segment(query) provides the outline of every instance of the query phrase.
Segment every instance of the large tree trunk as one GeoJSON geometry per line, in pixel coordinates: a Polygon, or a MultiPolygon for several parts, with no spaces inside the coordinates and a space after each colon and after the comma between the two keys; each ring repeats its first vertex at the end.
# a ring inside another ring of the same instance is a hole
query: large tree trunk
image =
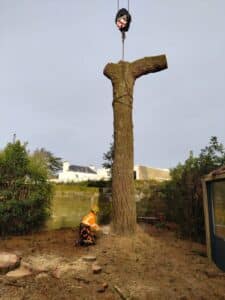
{"type": "Polygon", "coordinates": [[[132,117],[133,95],[133,89],[136,78],[151,72],[156,72],[167,68],[166,56],[163,55],[155,57],[148,57],[135,61],[132,63],[121,61],[117,64],[108,63],[104,70],[104,75],[108,77],[112,82],[113,88],[113,103],[114,125],[114,160],[112,170],[112,209],[113,231],[119,234],[133,234],[136,230],[136,208],[134,196],[134,183],[133,176],[134,162],[133,139],[133,124],[132,117]]]}

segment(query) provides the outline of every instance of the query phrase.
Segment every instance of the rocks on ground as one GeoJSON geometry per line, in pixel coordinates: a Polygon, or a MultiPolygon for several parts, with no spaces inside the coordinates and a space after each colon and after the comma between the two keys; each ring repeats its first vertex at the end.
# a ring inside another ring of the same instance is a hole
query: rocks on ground
{"type": "MultiPolygon", "coordinates": [[[[44,277],[48,274],[57,279],[65,276],[70,273],[79,274],[81,275],[91,271],[94,274],[98,274],[102,272],[102,267],[98,264],[96,256],[92,255],[87,255],[77,259],[73,260],[66,260],[61,257],[50,255],[44,256],[42,255],[30,256],[22,258],[14,254],[3,252],[5,253],[0,253],[0,274],[5,275],[12,278],[21,278],[32,275],[36,275],[36,278],[39,279],[44,277]]],[[[107,288],[102,286],[103,287],[98,288],[104,290],[107,288]]]]}
{"type": "Polygon", "coordinates": [[[82,258],[83,260],[88,262],[92,262],[96,260],[96,256],[92,256],[90,255],[88,256],[83,256],[82,258]]]}
{"type": "Polygon", "coordinates": [[[23,266],[20,266],[20,267],[14,270],[7,273],[6,275],[7,277],[20,278],[32,275],[32,271],[30,269],[23,266]]]}
{"type": "Polygon", "coordinates": [[[20,265],[21,257],[18,256],[18,255],[6,252],[0,252],[0,274],[3,275],[12,270],[16,269],[20,265]]]}
{"type": "Polygon", "coordinates": [[[102,270],[101,266],[100,266],[96,263],[95,262],[92,266],[92,270],[94,274],[99,274],[102,270]]]}

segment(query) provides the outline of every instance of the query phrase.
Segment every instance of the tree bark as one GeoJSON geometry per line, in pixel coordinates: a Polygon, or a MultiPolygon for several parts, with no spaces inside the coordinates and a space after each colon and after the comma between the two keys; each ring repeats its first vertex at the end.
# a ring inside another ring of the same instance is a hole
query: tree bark
{"type": "Polygon", "coordinates": [[[116,64],[112,63],[107,64],[104,70],[104,75],[111,80],[113,88],[113,104],[114,126],[114,158],[112,170],[112,222],[114,233],[125,235],[135,233],[136,229],[136,206],[134,196],[134,178],[133,174],[134,164],[133,135],[132,107],[133,105],[133,91],[135,80],[141,76],[150,73],[160,71],[167,68],[167,63],[165,55],[161,55],[159,56],[142,58],[131,63],[122,61],[116,64]]]}

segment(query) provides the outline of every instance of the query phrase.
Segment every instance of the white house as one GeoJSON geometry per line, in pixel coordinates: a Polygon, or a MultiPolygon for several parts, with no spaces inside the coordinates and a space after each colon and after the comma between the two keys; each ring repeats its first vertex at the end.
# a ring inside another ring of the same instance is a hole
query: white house
{"type": "Polygon", "coordinates": [[[62,182],[66,183],[71,182],[91,181],[104,180],[109,180],[110,178],[110,174],[109,170],[103,168],[101,169],[97,169],[93,166],[86,166],[70,165],[67,161],[63,163],[63,168],[61,172],[59,172],[57,182],[62,182]]]}
{"type": "MultiPolygon", "coordinates": [[[[111,170],[103,168],[97,169],[93,166],[86,166],[70,165],[67,161],[63,163],[63,167],[62,171],[58,175],[58,179],[54,180],[56,182],[68,183],[71,182],[91,181],[106,180],[104,181],[110,180],[111,176],[111,170]]],[[[138,180],[148,180],[152,179],[160,181],[169,180],[170,178],[170,173],[168,169],[163,169],[148,167],[147,166],[135,165],[134,168],[134,178],[138,180]]]]}
{"type": "Polygon", "coordinates": [[[103,168],[99,168],[101,169],[97,169],[98,180],[106,180],[106,181],[111,179],[111,170],[109,169],[103,168]]]}

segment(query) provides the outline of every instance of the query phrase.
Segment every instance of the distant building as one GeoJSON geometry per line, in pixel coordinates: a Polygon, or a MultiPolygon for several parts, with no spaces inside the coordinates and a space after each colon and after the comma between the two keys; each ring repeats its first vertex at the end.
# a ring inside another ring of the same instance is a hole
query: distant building
{"type": "Polygon", "coordinates": [[[134,178],[137,180],[149,180],[153,179],[154,180],[161,181],[170,180],[170,173],[169,169],[164,169],[149,167],[145,166],[135,165],[134,170],[134,178]]]}
{"type": "MultiPolygon", "coordinates": [[[[72,182],[93,181],[104,180],[106,181],[111,179],[111,170],[109,169],[101,168],[97,169],[93,166],[85,166],[71,165],[66,160],[63,164],[63,169],[58,175],[58,179],[55,179],[54,182],[58,182],[67,183],[72,182]]],[[[149,167],[145,166],[135,165],[134,170],[134,179],[139,180],[151,180],[151,179],[160,181],[169,180],[170,178],[170,174],[168,169],[162,169],[149,167]]]]}
{"type": "Polygon", "coordinates": [[[63,163],[63,168],[61,172],[59,172],[57,182],[61,182],[66,183],[73,182],[90,181],[105,180],[109,180],[110,178],[110,174],[109,170],[103,168],[101,169],[97,169],[93,166],[86,166],[70,165],[67,161],[63,163]]]}
{"type": "Polygon", "coordinates": [[[103,168],[99,168],[101,169],[97,169],[98,180],[106,180],[106,181],[111,179],[111,170],[109,169],[103,168]]]}

